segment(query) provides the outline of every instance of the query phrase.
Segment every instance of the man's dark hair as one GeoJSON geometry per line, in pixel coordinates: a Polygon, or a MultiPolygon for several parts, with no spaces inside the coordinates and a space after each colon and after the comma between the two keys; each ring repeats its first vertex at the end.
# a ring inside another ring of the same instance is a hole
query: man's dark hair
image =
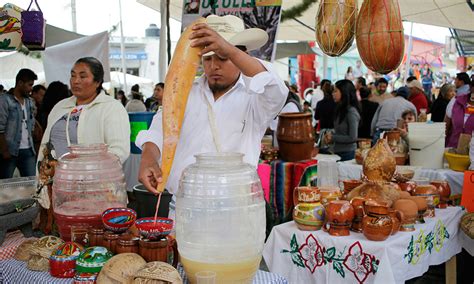
{"type": "Polygon", "coordinates": [[[41,90],[47,91],[46,90],[46,88],[42,85],[39,84],[35,85],[32,89],[32,93],[35,93],[41,90]]]}
{"type": "Polygon", "coordinates": [[[362,86],[364,87],[360,88],[359,92],[361,99],[365,99],[369,97],[371,93],[371,90],[366,86],[362,86]]]}
{"type": "Polygon", "coordinates": [[[367,87],[366,83],[366,79],[363,77],[358,77],[357,80],[358,83],[362,85],[361,86],[365,87],[366,85],[367,87]]]}
{"type": "Polygon", "coordinates": [[[388,81],[384,78],[382,77],[378,79],[376,83],[376,87],[377,86],[381,83],[386,83],[384,84],[388,85],[388,81]]]}
{"type": "Polygon", "coordinates": [[[471,81],[468,74],[465,72],[460,72],[462,73],[457,73],[456,76],[457,79],[464,82],[464,84],[469,85],[471,81]]]}
{"type": "Polygon", "coordinates": [[[32,70],[24,68],[26,69],[22,69],[17,73],[16,78],[16,83],[18,83],[20,81],[25,82],[34,81],[38,79],[37,75],[32,71],[32,70]]]}
{"type": "Polygon", "coordinates": [[[408,83],[412,81],[417,80],[417,77],[415,76],[409,76],[406,81],[406,83],[408,83]]]}
{"type": "Polygon", "coordinates": [[[162,87],[160,88],[164,89],[164,83],[162,82],[160,82],[156,84],[155,87],[162,87]]]}
{"type": "Polygon", "coordinates": [[[303,105],[311,106],[311,104],[309,103],[310,102],[304,101],[303,105]]]}
{"type": "Polygon", "coordinates": [[[4,86],[0,84],[0,92],[3,92],[4,90],[4,86]]]}

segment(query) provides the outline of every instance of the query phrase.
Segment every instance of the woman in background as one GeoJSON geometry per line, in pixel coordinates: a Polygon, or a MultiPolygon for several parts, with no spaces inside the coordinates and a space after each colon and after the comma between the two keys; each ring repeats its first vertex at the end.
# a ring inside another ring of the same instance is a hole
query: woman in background
{"type": "Polygon", "coordinates": [[[334,120],[334,133],[330,132],[325,135],[325,143],[327,144],[334,143],[334,153],[340,156],[342,161],[354,159],[357,146],[358,130],[360,119],[360,112],[356,94],[356,90],[353,84],[350,80],[345,79],[336,82],[333,94],[334,101],[336,102],[336,106],[334,120]]]}
{"type": "Polygon", "coordinates": [[[445,117],[446,111],[447,106],[449,102],[456,94],[456,90],[454,85],[448,84],[444,84],[440,89],[438,96],[431,106],[431,120],[434,122],[443,122],[445,117]]]}

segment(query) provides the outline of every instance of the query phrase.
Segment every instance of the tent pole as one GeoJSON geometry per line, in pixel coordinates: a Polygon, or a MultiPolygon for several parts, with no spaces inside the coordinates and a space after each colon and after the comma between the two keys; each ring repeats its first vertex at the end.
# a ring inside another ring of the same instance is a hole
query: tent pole
{"type": "Polygon", "coordinates": [[[77,33],[77,27],[76,10],[76,2],[75,0],[71,0],[71,10],[72,26],[73,32],[77,33]]]}
{"type": "Polygon", "coordinates": [[[412,48],[412,39],[413,25],[413,21],[412,23],[411,21],[410,26],[409,42],[408,45],[407,56],[405,64],[404,80],[405,84],[408,77],[410,65],[411,56],[412,48]]]}
{"type": "Polygon", "coordinates": [[[166,24],[166,17],[167,17],[166,13],[167,9],[166,0],[161,0],[160,3],[160,9],[161,21],[160,34],[159,57],[159,81],[164,83],[165,79],[166,72],[167,66],[167,30],[168,28],[166,24]]]}
{"type": "Polygon", "coordinates": [[[124,91],[126,95],[128,91],[128,88],[126,78],[127,69],[126,68],[125,51],[124,40],[123,31],[122,12],[122,4],[121,0],[119,0],[119,4],[120,22],[120,32],[121,36],[120,37],[121,57],[121,61],[123,77],[124,87],[124,91]]]}

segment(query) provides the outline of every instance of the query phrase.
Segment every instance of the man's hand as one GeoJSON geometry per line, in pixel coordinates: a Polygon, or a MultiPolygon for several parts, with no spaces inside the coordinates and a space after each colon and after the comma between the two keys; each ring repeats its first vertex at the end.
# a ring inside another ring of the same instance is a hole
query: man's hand
{"type": "Polygon", "coordinates": [[[158,147],[154,144],[149,142],[144,144],[143,149],[140,165],[138,176],[138,180],[143,184],[148,191],[156,195],[159,193],[156,189],[158,184],[162,182],[162,175],[161,170],[159,166],[158,161],[160,153],[158,147]]]}
{"type": "Polygon", "coordinates": [[[193,47],[203,47],[200,53],[201,56],[207,53],[212,51],[221,58],[226,59],[230,57],[232,52],[240,51],[238,49],[228,42],[223,38],[215,31],[206,24],[204,22],[199,24],[195,24],[192,28],[193,32],[189,38],[193,41],[191,45],[193,47]]]}

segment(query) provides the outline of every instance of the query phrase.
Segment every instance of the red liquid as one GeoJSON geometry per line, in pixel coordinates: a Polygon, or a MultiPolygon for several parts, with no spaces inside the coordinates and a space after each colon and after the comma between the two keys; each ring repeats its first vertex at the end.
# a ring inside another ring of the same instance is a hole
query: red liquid
{"type": "Polygon", "coordinates": [[[82,226],[87,227],[102,228],[103,226],[102,222],[101,215],[81,216],[71,216],[59,214],[54,211],[54,215],[56,223],[57,224],[60,236],[64,241],[71,241],[71,226],[82,226]]]}

